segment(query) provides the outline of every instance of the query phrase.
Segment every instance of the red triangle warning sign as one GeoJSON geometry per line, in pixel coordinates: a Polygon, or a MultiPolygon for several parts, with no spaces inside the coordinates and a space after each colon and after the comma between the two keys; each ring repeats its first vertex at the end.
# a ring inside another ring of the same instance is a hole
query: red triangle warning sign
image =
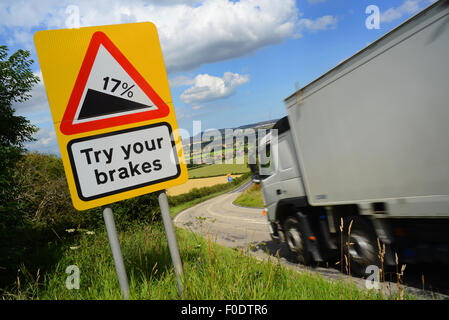
{"type": "Polygon", "coordinates": [[[92,37],[71,95],[60,126],[61,133],[68,135],[97,130],[137,122],[165,117],[169,114],[169,108],[129,61],[103,32],[95,32],[92,37]]]}

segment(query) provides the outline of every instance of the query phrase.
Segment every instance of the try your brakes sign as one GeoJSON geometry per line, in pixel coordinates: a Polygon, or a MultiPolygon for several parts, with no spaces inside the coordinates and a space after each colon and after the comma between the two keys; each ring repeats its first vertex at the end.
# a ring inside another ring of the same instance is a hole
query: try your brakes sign
{"type": "Polygon", "coordinates": [[[80,211],[163,189],[186,182],[188,176],[161,50],[156,28],[152,23],[134,23],[118,25],[43,31],[37,32],[34,38],[67,179],[74,207],[80,211]]]}

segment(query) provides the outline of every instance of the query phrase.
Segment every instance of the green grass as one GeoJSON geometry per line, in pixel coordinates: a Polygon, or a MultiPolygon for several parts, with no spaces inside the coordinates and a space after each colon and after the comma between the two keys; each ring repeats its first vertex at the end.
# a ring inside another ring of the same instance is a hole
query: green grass
{"type": "MultiPolygon", "coordinates": [[[[164,231],[161,223],[155,223],[151,227],[138,225],[119,233],[120,240],[130,285],[130,299],[243,299],[277,299],[288,300],[315,299],[386,299],[382,295],[358,289],[344,280],[331,282],[318,275],[306,272],[299,273],[282,266],[276,258],[260,261],[250,257],[243,251],[230,249],[217,245],[210,240],[185,230],[176,230],[185,276],[183,285],[184,289],[183,297],[179,295],[164,231]]],[[[14,291],[3,296],[7,299],[121,299],[121,294],[109,246],[106,231],[100,231],[93,235],[81,233],[76,244],[77,250],[72,250],[67,246],[52,272],[40,276],[40,281],[36,283],[37,275],[23,276],[27,273],[23,269],[20,284],[14,291]],[[77,265],[80,271],[80,290],[68,290],[65,285],[67,275],[64,270],[70,265],[77,265]]]]}
{"type": "Polygon", "coordinates": [[[260,208],[264,207],[264,204],[261,191],[260,186],[259,184],[254,184],[249,188],[242,193],[234,202],[234,204],[235,204],[248,207],[260,208]]]}
{"type": "Polygon", "coordinates": [[[243,164],[215,164],[207,165],[202,167],[189,170],[189,178],[200,178],[218,176],[229,174],[242,174],[250,171],[250,170],[245,163],[243,164]]]}
{"type": "MultiPolygon", "coordinates": [[[[384,295],[357,289],[355,285],[343,280],[332,282],[317,274],[307,272],[299,273],[282,266],[279,259],[271,257],[262,262],[248,256],[246,251],[226,248],[215,244],[209,235],[206,239],[198,235],[182,229],[176,230],[184,271],[184,295],[180,298],[164,231],[161,221],[148,226],[136,223],[118,233],[130,284],[130,299],[208,299],[212,300],[235,299],[291,300],[310,299],[387,299],[384,295]]],[[[80,229],[76,231],[76,236],[63,243],[51,267],[46,269],[46,273],[36,272],[32,274],[22,264],[15,286],[0,292],[0,299],[86,299],[90,300],[121,299],[121,295],[106,232],[103,228],[92,234],[80,229]],[[69,265],[77,265],[80,271],[80,290],[68,290],[65,285],[68,275],[65,271],[69,265]]],[[[228,191],[223,190],[170,208],[173,215],[200,202],[228,191]]]]}

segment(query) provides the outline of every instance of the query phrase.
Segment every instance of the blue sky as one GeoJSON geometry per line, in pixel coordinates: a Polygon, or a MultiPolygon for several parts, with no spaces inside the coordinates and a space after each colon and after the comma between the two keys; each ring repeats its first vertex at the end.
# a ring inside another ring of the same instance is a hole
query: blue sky
{"type": "MultiPolygon", "coordinates": [[[[20,48],[30,50],[35,62],[31,69],[40,76],[40,69],[33,42],[33,34],[38,30],[68,28],[78,12],[81,27],[132,22],[151,21],[157,25],[179,127],[192,132],[192,121],[200,119],[202,130],[228,128],[281,117],[286,114],[283,99],[294,92],[297,82],[302,87],[432,3],[432,0],[244,0],[239,1],[217,0],[157,0],[153,1],[133,0],[129,1],[45,0],[2,0],[0,4],[0,44],[7,44],[11,53],[20,48]],[[365,22],[370,15],[364,12],[370,4],[379,7],[380,21],[379,29],[367,29],[365,22]]],[[[28,149],[43,152],[60,154],[43,82],[33,89],[33,98],[24,103],[14,105],[18,114],[26,117],[41,130],[36,135],[37,141],[29,144],[28,149]]]]}

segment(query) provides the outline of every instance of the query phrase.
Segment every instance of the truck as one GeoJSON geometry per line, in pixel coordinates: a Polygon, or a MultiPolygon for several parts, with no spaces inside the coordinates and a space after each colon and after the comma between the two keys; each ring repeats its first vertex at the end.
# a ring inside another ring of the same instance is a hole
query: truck
{"type": "Polygon", "coordinates": [[[368,265],[379,265],[381,257],[386,265],[394,265],[397,259],[404,263],[424,262],[449,264],[449,1],[441,0],[434,3],[315,80],[296,91],[284,100],[288,115],[276,123],[270,133],[259,141],[259,171],[261,188],[271,236],[274,240],[286,242],[291,252],[304,264],[350,257],[352,271],[363,274],[368,265]],[[269,156],[260,150],[270,150],[269,156]]]}

